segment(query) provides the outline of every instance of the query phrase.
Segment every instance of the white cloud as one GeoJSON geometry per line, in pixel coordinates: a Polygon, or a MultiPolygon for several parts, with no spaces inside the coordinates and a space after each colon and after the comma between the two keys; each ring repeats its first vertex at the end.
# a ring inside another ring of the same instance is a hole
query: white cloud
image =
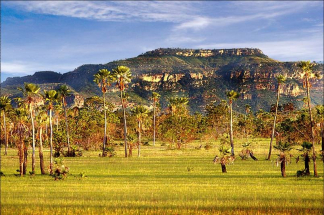
{"type": "Polygon", "coordinates": [[[143,21],[150,22],[154,21],[171,22],[180,22],[188,18],[192,14],[197,10],[192,6],[198,3],[176,2],[162,2],[158,1],[152,2],[145,2],[112,1],[106,2],[84,1],[25,1],[23,2],[7,2],[7,6],[13,6],[22,10],[36,13],[70,17],[88,19],[103,21],[143,21]]]}
{"type": "Polygon", "coordinates": [[[65,72],[70,70],[80,65],[66,65],[62,64],[58,65],[52,65],[36,63],[27,62],[19,61],[12,61],[8,62],[4,61],[6,62],[1,62],[1,72],[9,74],[18,74],[25,75],[32,74],[37,71],[55,71],[60,72],[64,71],[65,72]]]}

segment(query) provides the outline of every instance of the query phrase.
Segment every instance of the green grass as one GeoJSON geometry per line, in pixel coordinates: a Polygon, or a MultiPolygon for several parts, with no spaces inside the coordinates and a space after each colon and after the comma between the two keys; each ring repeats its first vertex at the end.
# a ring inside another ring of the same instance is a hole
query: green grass
{"type": "MultiPolygon", "coordinates": [[[[303,169],[303,162],[297,163],[293,162],[287,166],[287,178],[282,178],[279,169],[274,162],[277,157],[275,151],[271,162],[265,160],[269,140],[258,140],[254,145],[254,150],[260,161],[247,160],[243,161],[237,158],[234,164],[227,167],[228,173],[222,175],[220,165],[211,163],[217,151],[216,144],[208,151],[203,148],[199,151],[193,148],[201,144],[197,142],[181,150],[168,150],[161,145],[142,147],[142,157],[138,158],[136,150],[133,151],[134,158],[123,158],[123,148],[119,147],[117,157],[109,158],[102,158],[98,157],[99,152],[84,152],[84,157],[74,158],[65,158],[65,163],[70,169],[70,174],[66,180],[54,181],[52,177],[40,175],[39,166],[35,176],[18,177],[14,175],[18,165],[17,150],[11,149],[8,156],[2,156],[1,169],[5,175],[1,180],[1,214],[259,214],[323,214],[323,164],[318,159],[318,169],[320,177],[316,178],[312,176],[301,178],[296,178],[296,171],[303,169]],[[88,177],[82,178],[78,175],[83,171],[88,177]]],[[[241,149],[237,143],[237,152],[241,149]]],[[[30,171],[31,158],[28,162],[30,171]]]]}

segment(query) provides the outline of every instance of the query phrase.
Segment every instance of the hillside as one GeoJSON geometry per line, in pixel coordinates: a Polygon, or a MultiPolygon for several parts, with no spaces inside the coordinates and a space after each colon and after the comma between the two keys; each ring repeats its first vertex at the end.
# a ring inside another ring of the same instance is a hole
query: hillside
{"type": "MultiPolygon", "coordinates": [[[[235,104],[235,109],[243,112],[245,104],[250,104],[253,110],[263,109],[268,110],[275,100],[276,81],[275,77],[278,73],[287,75],[288,81],[283,85],[282,94],[282,103],[292,102],[299,107],[303,105],[302,98],[306,95],[302,85],[302,78],[296,62],[279,62],[268,57],[260,49],[238,49],[197,50],[189,49],[158,49],[144,53],[136,57],[124,60],[114,61],[106,64],[90,65],[82,65],[73,71],[62,74],[48,71],[44,72],[37,72],[33,75],[23,77],[9,78],[1,84],[2,94],[7,94],[13,97],[19,95],[16,88],[26,82],[38,83],[44,88],[54,88],[60,84],[64,83],[70,86],[84,98],[100,93],[99,88],[93,83],[93,76],[99,69],[106,68],[110,70],[119,65],[124,65],[130,67],[133,77],[129,90],[131,94],[131,102],[136,103],[149,104],[150,91],[156,91],[162,94],[162,106],[167,106],[166,98],[175,95],[184,95],[189,97],[191,111],[203,111],[205,105],[211,102],[217,102],[225,98],[225,91],[233,89],[241,92],[241,97],[235,104]]],[[[317,80],[312,82],[312,99],[314,104],[321,104],[323,100],[323,80],[317,80]]],[[[109,95],[111,101],[118,103],[117,93],[112,91],[109,95]]],[[[323,64],[315,66],[315,70],[323,72],[323,64]]]]}

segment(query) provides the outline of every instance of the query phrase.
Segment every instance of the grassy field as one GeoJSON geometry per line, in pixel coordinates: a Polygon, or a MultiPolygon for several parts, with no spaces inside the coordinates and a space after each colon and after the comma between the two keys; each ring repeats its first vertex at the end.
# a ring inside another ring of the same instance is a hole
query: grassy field
{"type": "MultiPolygon", "coordinates": [[[[42,176],[38,167],[35,176],[18,177],[14,175],[18,166],[17,150],[13,149],[9,151],[9,155],[1,157],[1,171],[6,175],[1,178],[1,214],[323,214],[323,163],[318,160],[319,178],[310,177],[296,178],[296,171],[303,169],[302,161],[296,164],[294,158],[292,163],[287,166],[287,178],[281,178],[280,168],[275,165],[276,151],[274,153],[272,161],[265,161],[268,144],[268,140],[258,140],[254,144],[254,150],[259,161],[236,159],[234,165],[227,166],[228,173],[222,175],[220,165],[212,162],[213,158],[217,152],[216,143],[211,150],[198,150],[193,148],[201,144],[197,142],[181,150],[169,150],[159,145],[142,147],[142,157],[137,158],[135,149],[132,158],[123,158],[122,146],[118,149],[117,156],[112,158],[104,158],[98,157],[99,152],[84,152],[84,157],[72,158],[65,158],[65,163],[70,169],[70,174],[66,180],[56,181],[48,175],[42,176]],[[87,177],[81,178],[79,174],[84,171],[87,177]]],[[[236,151],[240,150],[238,142],[236,151]]],[[[30,170],[31,159],[28,160],[30,170]]],[[[48,159],[48,151],[45,155],[48,159]]]]}

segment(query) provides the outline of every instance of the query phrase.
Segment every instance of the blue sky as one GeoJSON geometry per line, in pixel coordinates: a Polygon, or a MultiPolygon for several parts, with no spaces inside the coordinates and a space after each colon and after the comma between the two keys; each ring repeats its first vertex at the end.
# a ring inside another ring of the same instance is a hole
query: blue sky
{"type": "Polygon", "coordinates": [[[318,61],[323,61],[323,1],[288,1],[284,2],[276,1],[232,1],[188,1],[145,1],[141,2],[119,1],[30,1],[1,1],[1,81],[8,77],[32,74],[37,71],[49,70],[64,73],[84,64],[99,63],[106,63],[115,60],[134,57],[146,51],[162,47],[201,48],[260,48],[266,55],[277,60],[284,61],[313,60],[318,61]]]}

